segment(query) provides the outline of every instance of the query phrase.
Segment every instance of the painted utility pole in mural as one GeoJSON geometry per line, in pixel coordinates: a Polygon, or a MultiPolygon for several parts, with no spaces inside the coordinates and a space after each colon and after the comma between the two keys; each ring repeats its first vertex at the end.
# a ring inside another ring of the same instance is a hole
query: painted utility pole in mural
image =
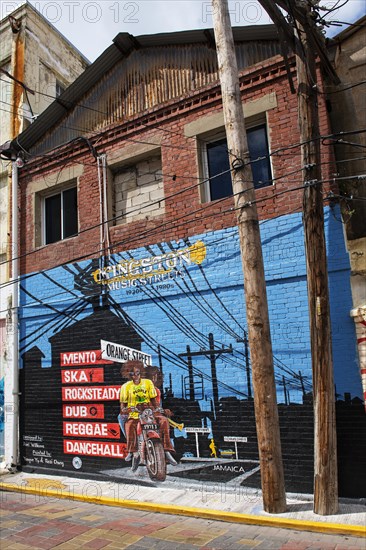
{"type": "Polygon", "coordinates": [[[211,366],[212,391],[213,399],[213,410],[215,418],[219,408],[219,394],[217,378],[216,363],[216,359],[225,353],[233,353],[233,347],[216,349],[214,345],[214,338],[211,332],[208,337],[209,343],[209,349],[192,352],[187,345],[187,353],[182,353],[178,355],[181,357],[187,357],[187,362],[189,367],[190,377],[190,398],[194,400],[194,386],[193,381],[192,358],[204,356],[209,358],[211,366]]]}

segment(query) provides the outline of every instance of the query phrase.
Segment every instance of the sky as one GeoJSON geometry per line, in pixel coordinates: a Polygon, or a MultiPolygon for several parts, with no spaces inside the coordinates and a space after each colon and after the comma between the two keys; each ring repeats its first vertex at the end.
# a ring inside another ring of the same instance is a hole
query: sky
{"type": "MultiPolygon", "coordinates": [[[[90,0],[30,0],[31,4],[51,23],[90,61],[94,61],[111,44],[114,37],[120,32],[127,32],[135,36],[212,27],[212,7],[211,0],[90,0]]],[[[271,23],[267,14],[256,0],[229,0],[229,6],[232,26],[239,26],[271,23]]],[[[366,13],[366,0],[322,0],[320,5],[336,8],[326,20],[352,23],[366,13]]],[[[6,16],[24,2],[20,0],[1,0],[0,19],[6,16]]],[[[326,31],[329,36],[336,34],[343,29],[339,26],[332,26],[326,31]]]]}

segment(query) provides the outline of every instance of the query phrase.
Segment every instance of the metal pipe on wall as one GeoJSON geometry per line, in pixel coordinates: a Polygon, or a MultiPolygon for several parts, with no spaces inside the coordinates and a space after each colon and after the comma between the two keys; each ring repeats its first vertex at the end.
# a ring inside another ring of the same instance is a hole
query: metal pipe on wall
{"type": "Polygon", "coordinates": [[[12,380],[11,405],[10,410],[12,419],[10,461],[10,467],[16,466],[19,462],[19,366],[18,323],[19,289],[19,273],[18,250],[18,165],[19,159],[12,160],[12,233],[11,264],[12,268],[11,275],[12,291],[11,318],[12,340],[11,344],[12,354],[10,367],[12,376],[8,377],[12,380]]]}

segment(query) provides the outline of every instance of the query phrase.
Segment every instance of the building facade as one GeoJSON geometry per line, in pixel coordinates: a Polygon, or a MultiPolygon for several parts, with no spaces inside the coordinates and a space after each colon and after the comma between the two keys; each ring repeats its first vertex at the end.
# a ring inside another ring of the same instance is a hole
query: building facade
{"type": "MultiPolygon", "coordinates": [[[[28,3],[25,3],[10,13],[0,21],[0,38],[1,42],[0,57],[0,96],[1,104],[0,141],[1,145],[16,137],[34,121],[88,65],[89,63],[73,46],[28,3]]],[[[13,335],[10,324],[6,319],[11,307],[11,285],[7,285],[10,274],[9,260],[11,256],[12,245],[9,240],[11,217],[10,213],[11,195],[10,177],[11,171],[10,163],[2,158],[0,165],[0,282],[2,286],[0,296],[0,348],[1,368],[0,372],[1,396],[1,407],[4,407],[4,372],[10,353],[8,345],[13,335]]],[[[0,464],[3,463],[3,431],[0,427],[0,464]]]]}
{"type": "Polygon", "coordinates": [[[359,361],[363,387],[364,399],[366,404],[366,204],[365,200],[366,192],[366,161],[362,152],[366,147],[366,110],[365,93],[366,45],[366,16],[358,21],[351,27],[342,32],[335,38],[330,50],[333,55],[335,68],[342,81],[342,89],[329,88],[329,94],[331,109],[330,113],[332,128],[335,133],[344,132],[338,135],[335,144],[335,154],[337,162],[337,173],[340,177],[341,194],[345,196],[341,200],[347,247],[349,253],[351,265],[351,285],[353,301],[353,307],[350,313],[354,320],[357,334],[359,361]]]}
{"type": "MultiPolygon", "coordinates": [[[[140,358],[146,367],[156,365],[163,374],[162,393],[164,406],[173,412],[170,434],[179,464],[168,468],[167,483],[188,482],[208,490],[214,482],[221,491],[237,489],[241,495],[260,486],[260,479],[240,248],[230,178],[232,160],[226,145],[218,72],[212,30],[139,37],[119,34],[111,45],[61,97],[74,102],[67,112],[55,104],[47,121],[39,120],[17,139],[25,154],[25,165],[20,171],[20,296],[20,463],[24,469],[91,474],[107,479],[152,483],[142,468],[132,473],[126,458],[126,441],[118,423],[120,385],[125,381],[120,369],[126,358],[140,358]]],[[[291,93],[274,26],[234,28],[243,105],[263,246],[287,492],[313,492],[313,422],[310,344],[302,208],[303,174],[301,163],[296,94],[291,93]]],[[[358,496],[361,489],[357,473],[361,463],[356,461],[363,411],[354,324],[348,313],[351,307],[350,270],[338,205],[332,201],[334,160],[332,148],[322,145],[322,170],[333,336],[333,356],[339,430],[340,493],[344,496],[358,496]]],[[[331,132],[324,95],[319,98],[320,135],[328,136],[331,132]]],[[[294,59],[289,67],[295,79],[294,59]]]]}

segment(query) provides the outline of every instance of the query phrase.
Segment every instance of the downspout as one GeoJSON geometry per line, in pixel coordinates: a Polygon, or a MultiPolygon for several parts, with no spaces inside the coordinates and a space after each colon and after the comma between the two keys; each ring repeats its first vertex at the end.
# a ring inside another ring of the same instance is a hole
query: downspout
{"type": "Polygon", "coordinates": [[[355,323],[358,349],[360,371],[362,386],[365,409],[366,411],[366,304],[357,308],[351,310],[350,314],[353,319],[355,323]]]}
{"type": "Polygon", "coordinates": [[[103,178],[103,204],[104,226],[104,235],[105,251],[105,255],[109,254],[107,255],[110,261],[110,242],[108,220],[108,206],[107,201],[108,203],[107,188],[107,178],[108,180],[107,171],[107,164],[106,153],[101,156],[102,160],[103,178]]]}
{"type": "Polygon", "coordinates": [[[11,440],[9,447],[8,461],[7,468],[12,469],[18,465],[19,461],[19,342],[18,338],[19,333],[18,329],[19,283],[18,241],[18,161],[23,162],[19,159],[12,159],[12,204],[11,263],[11,283],[12,287],[11,322],[12,336],[10,370],[11,368],[9,379],[12,383],[12,388],[10,398],[10,406],[6,407],[12,417],[11,440]]]}
{"type": "MultiPolygon", "coordinates": [[[[102,270],[110,264],[110,247],[108,223],[107,192],[107,172],[106,155],[102,154],[97,156],[98,178],[99,188],[100,210],[100,254],[101,252],[100,269],[102,270]]],[[[102,287],[102,304],[103,306],[107,305],[106,287],[102,287]]]]}
{"type": "Polygon", "coordinates": [[[105,249],[104,248],[104,242],[103,221],[103,191],[102,186],[101,165],[101,157],[97,155],[97,165],[98,175],[99,197],[99,203],[100,225],[100,252],[105,249]]]}
{"type": "MultiPolygon", "coordinates": [[[[7,392],[7,397],[5,407],[5,435],[9,433],[9,440],[5,439],[5,454],[6,468],[11,470],[18,465],[19,461],[19,343],[18,320],[19,291],[18,287],[19,281],[18,252],[18,167],[24,165],[15,151],[11,151],[10,156],[12,163],[11,201],[11,211],[12,215],[11,226],[11,248],[9,256],[11,268],[11,308],[9,312],[9,318],[11,333],[11,341],[9,347],[11,351],[11,357],[8,361],[9,371],[9,380],[11,387],[7,392]],[[7,421],[6,415],[11,416],[11,422],[7,421]]],[[[11,73],[18,81],[23,82],[25,66],[24,58],[25,48],[25,34],[23,22],[18,20],[14,26],[14,20],[10,19],[10,23],[13,35],[11,62],[11,73]]],[[[13,79],[12,86],[12,102],[11,137],[14,138],[19,134],[22,128],[22,118],[20,114],[23,96],[23,87],[13,79]]]]}

